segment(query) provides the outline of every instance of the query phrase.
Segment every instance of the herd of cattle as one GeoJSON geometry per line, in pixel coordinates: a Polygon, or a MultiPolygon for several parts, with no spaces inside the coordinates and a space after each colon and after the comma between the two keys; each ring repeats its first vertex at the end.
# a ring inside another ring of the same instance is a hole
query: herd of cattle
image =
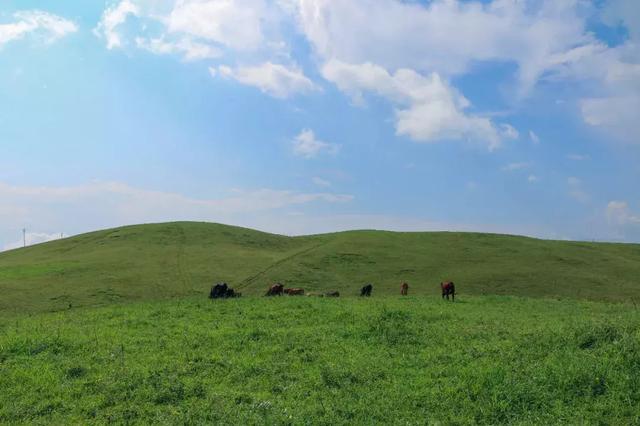
{"type": "MultiPolygon", "coordinates": [[[[277,283],[270,286],[265,296],[280,296],[284,295],[295,296],[302,296],[339,297],[340,293],[335,291],[320,293],[314,292],[305,294],[305,290],[301,288],[285,288],[283,284],[277,283]]],[[[218,283],[211,288],[209,296],[210,299],[231,298],[240,297],[242,294],[229,287],[227,283],[218,283]]],[[[442,298],[448,300],[451,295],[451,301],[455,301],[455,286],[453,282],[449,281],[445,281],[440,283],[442,294],[442,298]]],[[[369,283],[361,288],[360,292],[360,296],[365,297],[370,297],[373,290],[373,285],[369,283]]],[[[400,294],[404,296],[408,295],[409,286],[406,282],[402,282],[400,289],[400,294]]]]}

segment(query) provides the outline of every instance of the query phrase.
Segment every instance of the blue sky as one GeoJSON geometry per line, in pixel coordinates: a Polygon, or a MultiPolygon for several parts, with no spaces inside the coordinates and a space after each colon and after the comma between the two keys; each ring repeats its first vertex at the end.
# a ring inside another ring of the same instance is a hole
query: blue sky
{"type": "Polygon", "coordinates": [[[640,4],[635,0],[586,1],[580,0],[407,1],[389,0],[140,0],[75,2],[8,0],[0,8],[0,249],[19,245],[23,226],[31,243],[96,229],[135,223],[174,220],[202,220],[228,223],[291,235],[363,228],[399,230],[458,230],[514,233],[546,238],[640,242],[640,4]]]}

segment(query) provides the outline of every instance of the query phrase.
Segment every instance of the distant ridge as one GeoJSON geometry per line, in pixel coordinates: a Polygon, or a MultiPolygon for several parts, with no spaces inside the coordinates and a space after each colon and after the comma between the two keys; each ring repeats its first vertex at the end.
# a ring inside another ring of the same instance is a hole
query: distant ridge
{"type": "Polygon", "coordinates": [[[457,282],[460,294],[504,294],[538,297],[560,297],[614,301],[640,300],[640,244],[626,244],[555,241],[499,234],[435,232],[350,231],[300,237],[289,237],[221,224],[194,222],[136,225],[93,232],[16,250],[0,253],[0,314],[11,312],[38,312],[146,300],[153,300],[204,294],[213,282],[223,280],[242,290],[245,295],[262,295],[268,283],[276,280],[312,290],[336,289],[345,295],[355,295],[358,286],[366,281],[374,282],[374,295],[396,295],[401,279],[410,282],[410,294],[438,295],[437,283],[446,278],[457,282]]]}

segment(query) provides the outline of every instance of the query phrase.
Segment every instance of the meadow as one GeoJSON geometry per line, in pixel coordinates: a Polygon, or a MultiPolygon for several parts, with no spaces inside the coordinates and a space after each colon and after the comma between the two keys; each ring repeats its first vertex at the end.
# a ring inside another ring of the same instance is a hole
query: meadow
{"type": "Polygon", "coordinates": [[[364,282],[373,282],[376,294],[397,295],[401,281],[408,281],[413,295],[436,295],[440,281],[454,280],[460,294],[475,295],[495,294],[534,297],[559,297],[605,301],[640,302],[640,245],[539,240],[525,237],[491,234],[442,232],[402,233],[375,231],[356,231],[300,237],[287,237],[219,224],[187,222],[131,226],[94,232],[0,254],[0,317],[77,308],[194,296],[206,293],[216,281],[225,281],[246,295],[263,295],[270,282],[281,281],[288,286],[304,288],[308,291],[338,290],[344,295],[355,295],[364,282]]]}
{"type": "Polygon", "coordinates": [[[462,297],[455,303],[447,303],[434,296],[376,296],[369,298],[312,298],[308,297],[250,298],[213,301],[197,298],[140,303],[0,319],[0,424],[329,424],[639,424],[640,418],[640,316],[634,305],[502,296],[462,297]]]}
{"type": "Polygon", "coordinates": [[[217,224],[178,222],[104,230],[0,254],[0,424],[439,424],[640,424],[640,245],[552,241],[505,235],[462,233],[403,233],[359,231],[292,238],[217,224]],[[289,297],[260,297],[274,280],[310,291],[341,291],[341,298],[289,297]],[[208,301],[208,289],[217,281],[226,281],[244,296],[238,299],[208,301]],[[440,300],[438,283],[448,278],[456,281],[456,303],[440,300]],[[375,284],[372,298],[355,297],[364,282],[375,284]],[[399,282],[409,281],[409,297],[399,297],[399,282]]]}

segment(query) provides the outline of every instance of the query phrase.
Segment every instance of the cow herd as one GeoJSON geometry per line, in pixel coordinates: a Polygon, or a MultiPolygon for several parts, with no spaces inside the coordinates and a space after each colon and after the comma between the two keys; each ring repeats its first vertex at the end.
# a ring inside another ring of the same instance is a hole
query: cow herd
{"type": "MultiPolygon", "coordinates": [[[[264,296],[283,296],[281,295],[298,296],[339,297],[340,293],[337,291],[333,291],[321,293],[316,292],[306,293],[304,289],[300,288],[285,288],[282,283],[277,283],[270,286],[264,296]]],[[[210,289],[209,299],[230,298],[240,297],[242,294],[229,287],[227,283],[222,282],[216,284],[210,289]]],[[[455,301],[455,286],[453,282],[449,281],[445,281],[440,284],[443,299],[449,300],[449,296],[451,296],[451,301],[455,301]]],[[[373,289],[372,283],[368,283],[360,289],[360,297],[367,297],[371,296],[373,289]]],[[[408,283],[402,282],[400,288],[400,294],[407,297],[409,287],[408,283]]]]}

